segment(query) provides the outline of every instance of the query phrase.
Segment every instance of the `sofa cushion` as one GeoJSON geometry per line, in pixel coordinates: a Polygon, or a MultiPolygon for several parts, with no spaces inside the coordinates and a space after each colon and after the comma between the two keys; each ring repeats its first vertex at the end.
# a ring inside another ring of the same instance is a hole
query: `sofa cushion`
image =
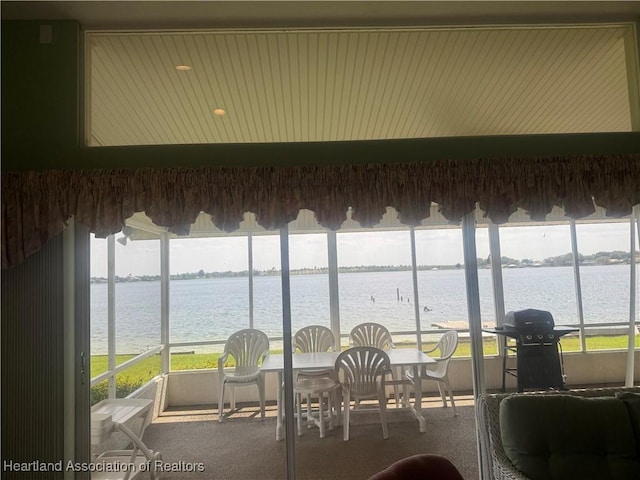
{"type": "Polygon", "coordinates": [[[616,392],[616,397],[622,400],[627,407],[631,419],[633,431],[634,431],[636,439],[637,454],[640,456],[640,393],[624,392],[616,392]]]}
{"type": "Polygon", "coordinates": [[[640,460],[637,455],[635,437],[627,408],[622,400],[612,397],[583,398],[567,395],[525,395],[508,396],[501,402],[499,415],[501,436],[505,453],[515,467],[533,480],[574,479],[622,480],[640,479],[640,460]]]}

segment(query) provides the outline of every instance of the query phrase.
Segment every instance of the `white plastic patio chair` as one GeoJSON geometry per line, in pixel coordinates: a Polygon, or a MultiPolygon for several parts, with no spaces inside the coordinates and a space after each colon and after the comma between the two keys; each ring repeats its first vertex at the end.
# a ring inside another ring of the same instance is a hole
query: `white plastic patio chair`
{"type": "MultiPolygon", "coordinates": [[[[325,437],[325,416],[329,418],[329,430],[333,430],[333,421],[334,411],[339,408],[340,399],[339,394],[339,385],[335,369],[331,369],[311,370],[306,369],[296,372],[294,391],[296,396],[297,427],[299,436],[303,435],[302,400],[302,396],[306,396],[307,414],[307,423],[309,427],[316,425],[320,428],[320,439],[325,437]],[[318,396],[318,417],[313,416],[311,400],[313,396],[318,396]],[[324,399],[327,394],[327,411],[324,410],[324,399]]],[[[334,351],[335,338],[332,331],[327,327],[319,325],[310,325],[298,330],[294,336],[293,343],[293,350],[301,353],[320,352],[329,352],[334,351]]]]}
{"type": "Polygon", "coordinates": [[[353,347],[341,352],[336,360],[335,367],[342,385],[343,397],[343,432],[345,441],[349,440],[349,421],[351,410],[350,402],[353,398],[354,402],[357,409],[361,399],[377,399],[384,439],[388,439],[388,429],[386,413],[385,379],[390,370],[390,361],[388,355],[381,349],[369,346],[353,347]]]}
{"type": "Polygon", "coordinates": [[[310,325],[302,328],[295,333],[293,341],[293,350],[303,352],[328,352],[334,350],[335,339],[332,331],[327,327],[319,325],[310,325]]]}
{"type": "Polygon", "coordinates": [[[219,422],[223,421],[223,415],[225,388],[230,387],[230,405],[231,411],[235,410],[235,388],[256,385],[258,389],[260,399],[261,419],[265,418],[265,398],[264,373],[260,369],[261,362],[269,352],[269,340],[264,332],[254,329],[243,329],[232,334],[228,339],[225,345],[224,350],[218,361],[219,387],[219,422]],[[235,367],[233,371],[225,370],[225,364],[231,356],[235,362],[235,367]]]}
{"type": "MultiPolygon", "coordinates": [[[[440,357],[432,357],[436,360],[435,364],[424,366],[420,372],[420,380],[436,380],[444,408],[448,406],[444,389],[445,387],[449,395],[454,416],[457,415],[454,399],[448,376],[448,368],[449,362],[454,353],[457,348],[458,342],[458,331],[451,330],[444,333],[434,348],[424,352],[428,354],[439,350],[440,357]]],[[[408,379],[413,380],[413,374],[409,369],[405,374],[408,379]]]]}
{"type": "MultiPolygon", "coordinates": [[[[349,337],[349,342],[351,346],[372,346],[384,350],[395,348],[391,335],[387,328],[379,323],[371,322],[366,322],[355,326],[351,331],[349,337]]],[[[400,407],[399,394],[398,385],[403,385],[403,402],[404,406],[408,406],[409,396],[409,381],[404,379],[402,373],[402,369],[399,367],[392,370],[392,380],[386,382],[388,386],[393,386],[396,407],[400,407]]]]}
{"type": "Polygon", "coordinates": [[[383,350],[395,348],[391,335],[387,328],[379,323],[371,322],[366,322],[355,326],[350,332],[349,337],[350,346],[373,346],[383,350]]]}

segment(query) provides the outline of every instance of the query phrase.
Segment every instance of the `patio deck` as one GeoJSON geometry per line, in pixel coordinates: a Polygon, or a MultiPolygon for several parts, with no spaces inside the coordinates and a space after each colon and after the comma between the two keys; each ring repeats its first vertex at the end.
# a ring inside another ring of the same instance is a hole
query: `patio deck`
{"type": "MultiPolygon", "coordinates": [[[[309,430],[301,437],[296,437],[296,478],[300,480],[365,480],[394,461],[418,453],[436,453],[447,457],[457,466],[466,480],[479,479],[477,459],[473,397],[469,395],[456,395],[458,416],[454,417],[450,408],[444,409],[439,397],[427,397],[424,402],[425,414],[429,427],[427,433],[419,433],[418,425],[409,412],[394,412],[393,403],[389,404],[389,439],[383,440],[377,411],[352,418],[351,439],[347,442],[342,441],[342,428],[338,427],[321,440],[316,429],[309,430]]],[[[267,418],[261,422],[257,405],[245,404],[222,423],[218,423],[217,410],[214,405],[172,408],[160,414],[147,429],[144,440],[147,445],[162,452],[163,460],[183,471],[166,472],[162,478],[166,480],[209,479],[214,480],[268,480],[285,479],[285,441],[275,441],[276,404],[267,404],[267,418]],[[197,472],[184,471],[199,464],[203,471],[197,472]]]]}

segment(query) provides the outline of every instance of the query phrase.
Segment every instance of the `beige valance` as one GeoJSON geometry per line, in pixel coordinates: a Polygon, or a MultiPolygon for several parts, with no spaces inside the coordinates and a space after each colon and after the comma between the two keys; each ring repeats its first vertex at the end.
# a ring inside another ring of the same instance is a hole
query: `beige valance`
{"type": "Polygon", "coordinates": [[[594,203],[606,209],[607,215],[617,217],[630,215],[633,205],[640,203],[640,154],[607,155],[531,158],[487,158],[468,160],[445,160],[409,163],[282,167],[237,167],[94,170],[57,170],[37,172],[9,172],[2,175],[2,268],[12,267],[38,251],[47,240],[62,232],[71,216],[101,237],[121,231],[126,219],[136,212],[143,211],[157,224],[180,234],[188,233],[190,225],[201,211],[210,214],[217,227],[226,231],[237,229],[246,211],[255,212],[257,222],[266,229],[276,229],[295,219],[301,208],[312,210],[321,225],[337,231],[345,219],[348,208],[352,207],[352,218],[364,226],[376,225],[389,205],[399,212],[401,223],[414,226],[429,215],[431,202],[435,202],[448,220],[458,222],[478,205],[494,223],[503,224],[518,207],[527,210],[533,220],[543,220],[555,204],[562,207],[568,217],[581,218],[594,212],[594,203]]]}

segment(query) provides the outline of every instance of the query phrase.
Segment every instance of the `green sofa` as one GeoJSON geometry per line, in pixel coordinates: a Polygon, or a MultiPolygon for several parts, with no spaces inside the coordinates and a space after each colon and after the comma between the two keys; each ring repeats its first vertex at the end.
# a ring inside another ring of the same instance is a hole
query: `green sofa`
{"type": "Polygon", "coordinates": [[[535,392],[519,394],[504,394],[482,395],[476,403],[482,463],[482,479],[551,480],[560,479],[635,480],[640,479],[640,387],[615,388],[575,390],[559,392],[535,392]]]}

